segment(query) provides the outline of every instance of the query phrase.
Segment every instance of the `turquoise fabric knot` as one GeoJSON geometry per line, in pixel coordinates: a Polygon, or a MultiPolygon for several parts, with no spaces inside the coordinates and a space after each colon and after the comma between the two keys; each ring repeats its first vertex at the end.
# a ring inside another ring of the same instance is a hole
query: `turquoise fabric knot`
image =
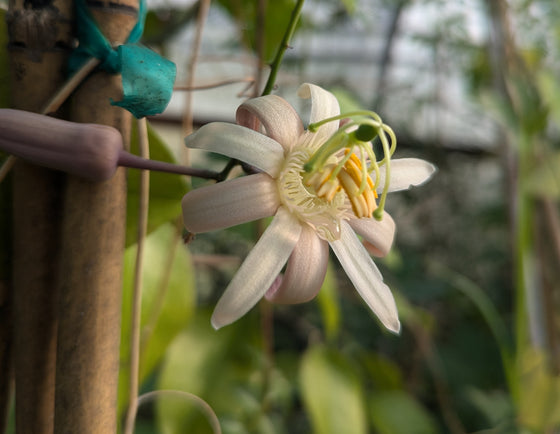
{"type": "Polygon", "coordinates": [[[89,11],[85,0],[75,0],[76,10],[76,26],[79,45],[73,52],[69,60],[69,68],[71,73],[77,71],[89,58],[94,57],[101,60],[99,67],[110,73],[120,73],[122,77],[123,93],[123,98],[120,102],[111,100],[111,104],[125,108],[138,118],[163,112],[171,97],[176,74],[176,68],[174,63],[160,56],[148,48],[137,43],[140,39],[143,32],[146,15],[145,0],[140,0],[138,19],[125,44],[114,49],[99,29],[89,11]]]}

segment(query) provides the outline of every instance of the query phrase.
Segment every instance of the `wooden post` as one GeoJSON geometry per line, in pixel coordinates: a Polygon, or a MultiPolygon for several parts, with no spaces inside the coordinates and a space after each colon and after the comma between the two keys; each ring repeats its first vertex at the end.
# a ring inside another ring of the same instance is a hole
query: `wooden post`
{"type": "Polygon", "coordinates": [[[4,433],[7,428],[9,417],[9,413],[13,391],[14,384],[13,377],[13,347],[12,308],[10,288],[3,279],[0,283],[0,433],[4,433]]]}
{"type": "MultiPolygon", "coordinates": [[[[16,386],[16,417],[17,433],[49,434],[53,432],[57,295],[55,282],[56,278],[60,225],[61,174],[19,161],[13,171],[13,296],[14,358],[16,386]]],[[[38,112],[66,79],[66,63],[72,42],[72,2],[68,0],[10,0],[7,18],[8,27],[11,76],[12,107],[25,110],[38,112]]]]}
{"type": "MultiPolygon", "coordinates": [[[[119,169],[112,180],[101,183],[93,183],[68,175],[64,201],[59,290],[60,294],[55,406],[55,433],[114,434],[117,430],[117,385],[118,381],[121,299],[121,273],[125,234],[126,182],[124,169],[119,169]]],[[[121,100],[122,92],[119,76],[97,71],[83,83],[73,97],[70,119],[79,122],[91,122],[114,126],[122,132],[124,143],[128,143],[131,116],[127,111],[110,105],[110,99],[121,100]]],[[[124,43],[138,18],[133,12],[138,10],[138,0],[121,0],[114,2],[92,3],[91,11],[99,27],[112,45],[124,43]]]]}

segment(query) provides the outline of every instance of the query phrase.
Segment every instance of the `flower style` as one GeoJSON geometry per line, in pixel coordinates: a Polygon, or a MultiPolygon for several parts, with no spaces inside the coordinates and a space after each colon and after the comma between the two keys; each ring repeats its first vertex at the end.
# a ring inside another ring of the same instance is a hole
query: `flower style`
{"type": "Polygon", "coordinates": [[[288,304],[305,302],[316,296],[324,281],[330,245],[358,292],[384,325],[392,332],[399,333],[400,327],[396,305],[392,294],[366,249],[356,234],[360,235],[376,256],[386,255],[391,246],[395,229],[394,221],[383,209],[386,193],[404,189],[424,183],[436,169],[430,163],[417,159],[390,159],[396,144],[393,131],[373,112],[357,112],[349,115],[360,119],[342,124],[338,101],[331,93],[315,85],[303,84],[297,93],[300,97],[311,100],[310,122],[307,131],[293,106],[279,96],[269,95],[249,100],[239,107],[236,114],[237,124],[218,122],[207,124],[185,139],[186,146],[219,153],[246,162],[261,172],[192,190],[182,200],[184,226],[191,232],[198,233],[220,229],[274,215],[272,221],[245,260],[220,299],[212,315],[212,325],[217,329],[235,321],[246,313],[264,296],[271,302],[288,304]],[[378,136],[383,148],[384,158],[378,163],[371,142],[378,136]],[[377,205],[378,191],[382,195],[377,205]],[[284,276],[279,276],[285,264],[284,276]]]}

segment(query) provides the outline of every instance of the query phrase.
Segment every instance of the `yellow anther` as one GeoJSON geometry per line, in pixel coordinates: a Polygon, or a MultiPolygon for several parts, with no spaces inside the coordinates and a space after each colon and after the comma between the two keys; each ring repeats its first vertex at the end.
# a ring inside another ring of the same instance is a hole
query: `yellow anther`
{"type": "Polygon", "coordinates": [[[354,213],[358,218],[370,216],[371,214],[368,215],[368,206],[364,196],[359,194],[359,186],[355,182],[353,178],[345,168],[343,168],[338,175],[341,185],[350,201],[354,213]]]}
{"type": "MultiPolygon", "coordinates": [[[[389,183],[391,175],[391,159],[396,147],[396,136],[390,127],[382,122],[381,118],[376,113],[369,111],[356,111],[324,119],[309,125],[309,131],[313,133],[321,126],[329,122],[338,121],[343,118],[350,118],[349,122],[345,123],[325,142],[312,155],[303,165],[304,173],[310,176],[318,171],[322,171],[327,165],[327,161],[332,161],[332,157],[338,159],[338,164],[330,174],[329,182],[333,182],[335,176],[342,185],[340,173],[345,172],[349,178],[345,180],[346,184],[343,188],[354,209],[354,213],[359,217],[372,216],[379,220],[382,218],[386,197],[389,190],[389,183]],[[377,195],[376,188],[380,180],[380,165],[385,169],[384,187],[380,197],[379,204],[376,203],[377,195]],[[373,149],[371,142],[376,136],[380,140],[383,152],[383,158],[378,160],[373,149]],[[362,197],[366,203],[367,212],[363,211],[357,203],[356,195],[362,197]],[[357,194],[350,185],[350,180],[358,189],[357,194]],[[375,177],[374,183],[370,176],[373,172],[375,177]],[[355,117],[360,117],[360,120],[351,120],[355,117]],[[340,158],[342,151],[345,155],[340,158]]],[[[333,184],[327,189],[321,181],[316,185],[314,181],[309,187],[321,187],[321,198],[337,197],[333,184]]],[[[320,188],[314,188],[315,192],[320,188]]]]}
{"type": "Polygon", "coordinates": [[[351,204],[353,212],[358,218],[367,217],[371,217],[373,212],[377,207],[376,199],[377,194],[374,188],[374,184],[369,175],[362,165],[362,162],[353,152],[344,163],[326,165],[322,170],[306,175],[304,182],[306,186],[312,188],[317,196],[331,202],[333,201],[336,194],[343,188],[351,204]]]}
{"type": "Polygon", "coordinates": [[[366,167],[362,165],[362,162],[355,153],[352,153],[344,165],[343,169],[350,177],[354,185],[352,185],[348,182],[341,183],[352,204],[354,213],[358,218],[367,217],[371,217],[373,212],[377,207],[376,202],[377,194],[374,188],[374,184],[370,177],[366,167]]]}
{"type": "Polygon", "coordinates": [[[364,171],[361,160],[353,153],[346,162],[338,175],[339,180],[351,203],[354,214],[359,218],[367,217],[371,217],[373,212],[377,206],[375,199],[377,196],[375,191],[373,182],[368,173],[364,171]]]}

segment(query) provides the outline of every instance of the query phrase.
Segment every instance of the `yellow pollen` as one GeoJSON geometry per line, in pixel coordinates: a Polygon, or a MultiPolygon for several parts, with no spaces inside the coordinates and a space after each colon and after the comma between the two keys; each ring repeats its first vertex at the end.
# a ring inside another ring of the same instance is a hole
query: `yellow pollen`
{"type": "Polygon", "coordinates": [[[343,189],[349,199],[354,213],[358,218],[371,217],[373,212],[377,207],[376,200],[377,194],[374,188],[374,184],[369,175],[364,169],[361,161],[353,152],[343,165],[328,164],[320,171],[313,173],[306,177],[305,181],[305,185],[309,187],[313,187],[317,196],[331,202],[334,198],[337,192],[343,189]],[[339,173],[333,176],[336,170],[339,173]]]}

